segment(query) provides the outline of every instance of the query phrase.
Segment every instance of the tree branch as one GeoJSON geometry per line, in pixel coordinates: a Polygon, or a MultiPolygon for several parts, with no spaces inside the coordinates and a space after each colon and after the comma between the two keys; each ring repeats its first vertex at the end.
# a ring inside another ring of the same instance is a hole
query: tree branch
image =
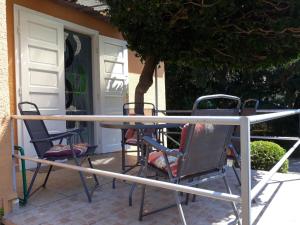
{"type": "Polygon", "coordinates": [[[286,2],[278,2],[277,4],[272,2],[272,1],[263,0],[263,2],[271,6],[276,10],[278,11],[282,11],[286,10],[291,6],[286,2]],[[286,6],[280,7],[280,6],[282,4],[286,6]]]}

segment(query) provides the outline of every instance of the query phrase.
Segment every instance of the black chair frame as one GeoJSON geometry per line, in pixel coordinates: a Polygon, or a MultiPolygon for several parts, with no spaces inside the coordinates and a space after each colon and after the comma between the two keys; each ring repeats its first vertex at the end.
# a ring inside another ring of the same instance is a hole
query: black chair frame
{"type": "MultiPolygon", "coordinates": [[[[126,133],[128,129],[121,129],[121,161],[121,169],[124,174],[130,171],[138,166],[140,166],[140,162],[142,155],[142,147],[140,142],[138,141],[135,143],[126,143],[126,133]],[[136,162],[135,164],[126,164],[126,155],[128,151],[126,149],[126,145],[132,146],[136,146],[136,150],[131,150],[130,153],[137,153],[137,157],[136,162]]],[[[152,116],[156,115],[157,110],[156,109],[155,105],[152,103],[146,102],[142,103],[128,102],[129,103],[124,103],[122,109],[123,115],[130,115],[130,109],[134,109],[135,105],[140,104],[144,105],[143,106],[143,110],[146,110],[145,109],[145,106],[149,106],[149,108],[146,108],[147,109],[151,110],[151,114],[152,116]]],[[[137,135],[137,140],[141,140],[140,139],[143,133],[139,130],[136,131],[137,135]]],[[[113,179],[112,186],[114,189],[115,187],[115,183],[116,179],[113,179]]],[[[129,201],[129,205],[132,205],[131,200],[129,201]]],[[[144,115],[144,111],[143,111],[143,115],[144,115]]]]}
{"type": "MultiPolygon", "coordinates": [[[[241,185],[241,181],[240,176],[237,171],[237,168],[241,168],[241,163],[240,165],[241,160],[240,153],[240,148],[239,144],[240,140],[239,138],[240,134],[239,132],[240,132],[239,126],[236,126],[234,130],[232,142],[229,146],[229,147],[233,154],[233,158],[234,162],[232,168],[234,172],[239,185],[241,185]]],[[[255,115],[259,105],[259,100],[255,99],[246,99],[242,105],[240,112],[240,116],[246,116],[255,115]]]]}
{"type": "MultiPolygon", "coordinates": [[[[166,166],[166,171],[160,169],[154,166],[149,164],[147,160],[145,160],[145,164],[143,168],[142,176],[146,177],[149,175],[149,171],[152,171],[167,179],[171,182],[177,184],[185,182],[184,185],[198,187],[199,184],[219,178],[223,179],[227,192],[232,193],[226,178],[226,147],[230,140],[234,127],[226,125],[217,125],[215,126],[218,133],[213,134],[214,136],[222,133],[221,137],[224,138],[214,147],[219,146],[215,151],[210,151],[214,149],[204,149],[205,153],[212,154],[216,152],[217,156],[213,155],[210,155],[209,162],[204,166],[195,165],[197,164],[206,163],[204,158],[202,162],[196,161],[200,159],[192,159],[193,154],[195,156],[197,148],[194,143],[200,144],[193,139],[196,124],[190,124],[188,130],[184,151],[180,152],[177,150],[170,149],[157,142],[150,137],[145,136],[143,139],[147,146],[146,151],[146,159],[147,159],[153,148],[162,151],[166,166]],[[176,177],[172,173],[171,168],[168,160],[168,156],[176,156],[178,159],[178,167],[176,177]],[[190,166],[187,164],[194,164],[190,166]]],[[[213,95],[209,96],[204,96],[197,99],[194,104],[192,115],[213,115],[224,116],[237,115],[240,107],[240,100],[238,97],[226,95],[213,95]],[[232,100],[236,102],[235,108],[231,109],[202,110],[198,108],[199,103],[205,100],[221,98],[232,100]]],[[[169,205],[152,211],[144,212],[144,205],[146,189],[146,185],[142,185],[142,190],[141,203],[139,213],[139,220],[143,220],[143,217],[169,208],[174,206],[178,206],[179,213],[183,224],[186,224],[186,222],[181,204],[182,204],[182,200],[181,200],[178,192],[174,191],[176,204],[169,205]]],[[[237,222],[240,223],[239,216],[235,203],[231,202],[232,207],[237,219],[237,222]]],[[[188,204],[189,195],[187,193],[185,201],[188,204]]],[[[200,141],[211,140],[209,139],[200,139],[200,141]]],[[[193,197],[193,201],[195,201],[195,194],[193,197]]],[[[205,146],[209,144],[207,142],[205,146]]]]}
{"type": "MultiPolygon", "coordinates": [[[[70,159],[74,159],[76,165],[80,167],[87,158],[90,168],[94,168],[93,167],[90,156],[93,155],[97,146],[89,146],[85,154],[78,157],[75,152],[73,148],[72,139],[74,136],[78,135],[81,141],[83,141],[82,134],[81,136],[82,129],[79,128],[70,130],[69,131],[53,134],[49,134],[45,124],[43,120],[26,120],[25,118],[24,122],[30,137],[33,145],[36,151],[38,158],[53,161],[57,160],[70,159]],[[53,141],[59,140],[60,145],[65,138],[70,147],[71,151],[72,151],[72,155],[67,157],[63,156],[64,157],[59,156],[48,158],[44,157],[45,153],[53,146],[53,141]],[[41,131],[39,132],[33,131],[33,128],[41,131]]],[[[27,191],[27,196],[29,197],[41,188],[45,188],[50,174],[54,166],[50,165],[46,176],[44,180],[43,184],[33,191],[32,190],[33,185],[42,164],[37,162],[37,166],[35,170],[27,191]]],[[[41,115],[37,105],[31,102],[22,102],[18,104],[18,107],[21,115],[41,115]],[[23,110],[24,104],[31,108],[31,110],[23,110]]],[[[92,195],[95,189],[99,186],[99,182],[97,177],[94,173],[93,176],[96,185],[89,191],[83,172],[79,171],[80,178],[89,202],[93,201],[92,200],[92,195]]]]}

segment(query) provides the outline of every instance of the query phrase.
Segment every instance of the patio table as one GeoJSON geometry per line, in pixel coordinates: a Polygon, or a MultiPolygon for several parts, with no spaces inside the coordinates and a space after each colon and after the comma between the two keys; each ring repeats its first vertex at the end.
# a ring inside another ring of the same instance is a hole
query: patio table
{"type": "MultiPolygon", "coordinates": [[[[142,143],[142,138],[145,134],[145,131],[150,129],[154,129],[161,130],[167,128],[176,128],[182,126],[183,126],[183,124],[163,123],[148,123],[120,122],[113,122],[109,123],[105,122],[106,123],[100,123],[100,126],[104,128],[117,129],[122,129],[120,130],[129,129],[135,129],[137,132],[137,145],[141,147],[141,155],[136,156],[138,157],[137,163],[130,168],[131,169],[123,170],[122,173],[126,173],[132,169],[138,166],[142,166],[145,161],[145,147],[142,143]]],[[[129,195],[129,205],[132,206],[132,195],[136,185],[134,182],[131,187],[129,195]]],[[[137,176],[141,176],[142,171],[142,167],[140,167],[139,172],[138,170],[137,176]]],[[[113,181],[113,188],[115,188],[115,178],[113,181]]],[[[122,160],[124,160],[124,158],[122,155],[122,160]]]]}

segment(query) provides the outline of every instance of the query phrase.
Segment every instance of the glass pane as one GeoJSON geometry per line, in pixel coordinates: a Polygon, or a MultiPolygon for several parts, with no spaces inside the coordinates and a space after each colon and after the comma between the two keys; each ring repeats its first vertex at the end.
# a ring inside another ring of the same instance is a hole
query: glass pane
{"type": "MultiPolygon", "coordinates": [[[[74,32],[73,31],[65,30],[65,91],[66,109],[67,115],[84,115],[93,114],[93,107],[92,84],[92,68],[91,39],[89,36],[74,32]]],[[[85,128],[83,133],[84,141],[90,143],[94,143],[93,136],[93,127],[94,127],[92,122],[79,122],[67,121],[67,129],[78,128],[85,128]]]]}

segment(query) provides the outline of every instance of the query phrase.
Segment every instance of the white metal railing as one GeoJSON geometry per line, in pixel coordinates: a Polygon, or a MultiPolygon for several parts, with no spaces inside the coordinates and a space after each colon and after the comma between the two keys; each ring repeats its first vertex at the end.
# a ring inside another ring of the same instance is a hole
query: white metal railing
{"type": "MultiPolygon", "coordinates": [[[[277,136],[260,136],[256,135],[252,136],[251,134],[251,139],[270,140],[274,140],[291,141],[295,141],[299,140],[300,134],[300,114],[298,114],[298,133],[299,137],[295,137],[277,136]]],[[[157,112],[167,116],[168,114],[177,115],[189,114],[193,111],[191,110],[157,110],[157,112]]],[[[167,139],[176,144],[177,145],[179,145],[179,142],[176,140],[171,136],[169,136],[173,134],[178,135],[182,132],[176,131],[168,131],[168,130],[163,132],[163,135],[167,137],[167,139]]],[[[256,110],[256,112],[257,114],[262,113],[269,113],[286,112],[291,110],[283,109],[260,109],[256,110]]],[[[233,139],[238,138],[238,139],[241,137],[233,137],[233,139]]]]}
{"type": "Polygon", "coordinates": [[[102,170],[86,168],[35,158],[24,156],[15,156],[23,159],[47,164],[69,169],[105,176],[152,186],[208,197],[226,201],[230,201],[241,202],[242,210],[242,219],[243,225],[251,225],[251,201],[266,185],[271,178],[278,170],[286,159],[293,153],[300,144],[300,139],[294,145],[274,167],[270,171],[267,176],[263,179],[251,190],[250,142],[250,125],[284,117],[300,114],[300,109],[296,110],[291,110],[283,112],[270,113],[265,115],[243,116],[159,116],[122,116],[100,115],[67,115],[37,116],[30,115],[26,116],[17,115],[13,115],[11,119],[22,120],[42,120],[83,121],[106,122],[141,122],[170,123],[178,123],[182,124],[189,123],[193,124],[200,123],[206,123],[222,125],[240,125],[241,153],[241,196],[192,187],[144,178],[102,170]]]}

